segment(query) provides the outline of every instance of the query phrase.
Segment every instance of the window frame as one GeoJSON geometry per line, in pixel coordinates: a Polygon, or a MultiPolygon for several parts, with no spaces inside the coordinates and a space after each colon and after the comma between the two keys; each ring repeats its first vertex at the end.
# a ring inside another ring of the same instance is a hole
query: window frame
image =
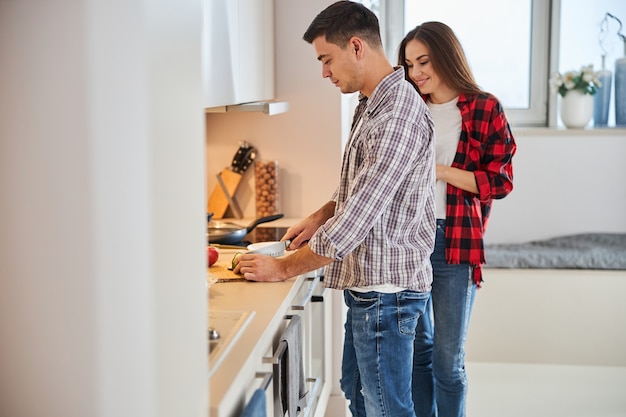
{"type": "MultiPolygon", "coordinates": [[[[531,0],[531,28],[529,98],[529,107],[525,109],[504,108],[511,126],[530,127],[556,127],[556,100],[552,99],[549,87],[549,75],[553,68],[558,68],[558,54],[552,51],[558,51],[559,33],[560,0],[531,0]]],[[[380,20],[383,43],[386,53],[391,62],[395,64],[397,60],[397,48],[406,32],[404,27],[396,22],[404,22],[404,0],[380,0],[380,20]]]]}

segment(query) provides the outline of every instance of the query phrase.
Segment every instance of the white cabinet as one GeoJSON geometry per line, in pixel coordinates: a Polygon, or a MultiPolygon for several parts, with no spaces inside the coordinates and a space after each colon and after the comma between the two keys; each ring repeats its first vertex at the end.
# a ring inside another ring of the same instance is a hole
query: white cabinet
{"type": "MultiPolygon", "coordinates": [[[[222,326],[223,347],[223,356],[209,361],[209,385],[210,417],[238,417],[249,402],[254,392],[260,388],[265,388],[268,416],[279,417],[282,406],[276,402],[280,387],[277,364],[281,357],[281,340],[293,317],[299,316],[301,327],[301,348],[308,404],[297,417],[319,417],[324,416],[331,392],[333,359],[331,349],[332,296],[339,292],[325,289],[322,280],[324,267],[311,273],[295,277],[285,281],[264,283],[233,281],[227,280],[211,284],[208,291],[209,314],[219,314],[221,318],[240,317],[242,332],[229,333],[226,326],[222,326]],[[229,344],[230,333],[234,341],[229,344]],[[244,320],[242,313],[247,313],[244,320]]],[[[217,272],[216,268],[225,268],[237,250],[222,249],[217,263],[208,270],[217,272]]],[[[220,330],[219,322],[213,321],[215,329],[220,330]]]]}
{"type": "Polygon", "coordinates": [[[325,289],[321,281],[323,277],[318,276],[307,278],[291,306],[292,315],[298,314],[301,318],[302,328],[302,341],[304,372],[306,386],[308,391],[306,408],[300,413],[304,417],[323,416],[330,393],[330,339],[330,303],[328,299],[331,291],[325,289]]]}
{"type": "Polygon", "coordinates": [[[301,325],[301,344],[307,399],[306,407],[298,413],[298,417],[319,417],[324,415],[330,392],[330,318],[330,305],[328,298],[332,291],[324,291],[320,278],[301,278],[275,283],[218,283],[211,287],[214,309],[230,309],[234,310],[253,309],[254,317],[217,369],[211,372],[210,387],[211,417],[238,417],[257,389],[265,389],[267,416],[280,417],[282,408],[279,398],[281,388],[279,375],[285,347],[280,340],[294,316],[299,316],[301,325]]]}
{"type": "Polygon", "coordinates": [[[271,100],[274,98],[274,0],[204,0],[203,39],[203,99],[205,108],[271,100]]]}
{"type": "Polygon", "coordinates": [[[279,393],[281,389],[278,375],[281,371],[281,362],[285,360],[284,349],[288,349],[281,340],[290,322],[295,316],[299,316],[301,327],[301,348],[306,395],[306,406],[298,413],[298,417],[306,417],[323,416],[330,392],[329,368],[326,361],[330,359],[328,349],[329,304],[326,297],[330,292],[325,291],[319,277],[311,277],[302,281],[295,295],[287,300],[289,306],[284,310],[278,312],[278,317],[281,321],[277,329],[267,329],[265,337],[270,336],[269,346],[262,343],[258,347],[266,353],[255,369],[254,380],[250,380],[246,390],[245,398],[249,398],[255,389],[262,387],[266,389],[267,405],[267,416],[282,417],[282,408],[279,393]],[[270,363],[272,368],[267,368],[270,363]],[[269,375],[273,380],[268,380],[269,375]]]}

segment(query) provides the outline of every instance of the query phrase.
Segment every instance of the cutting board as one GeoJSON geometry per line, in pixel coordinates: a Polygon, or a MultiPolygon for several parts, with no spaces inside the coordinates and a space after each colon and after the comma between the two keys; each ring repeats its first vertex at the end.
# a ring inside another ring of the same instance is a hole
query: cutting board
{"type": "Polygon", "coordinates": [[[219,279],[239,279],[244,277],[239,274],[234,273],[233,271],[228,269],[230,262],[219,261],[215,263],[215,264],[208,268],[208,272],[209,272],[219,279]]]}

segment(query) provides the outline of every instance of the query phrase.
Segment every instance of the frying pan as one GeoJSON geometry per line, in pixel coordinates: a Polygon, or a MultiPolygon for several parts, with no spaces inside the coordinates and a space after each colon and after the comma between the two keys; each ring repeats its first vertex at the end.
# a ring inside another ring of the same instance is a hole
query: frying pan
{"type": "Polygon", "coordinates": [[[259,218],[251,222],[246,228],[234,223],[212,220],[210,219],[211,215],[208,216],[207,237],[209,243],[228,244],[238,243],[259,224],[273,221],[284,217],[284,214],[278,214],[259,218]]]}

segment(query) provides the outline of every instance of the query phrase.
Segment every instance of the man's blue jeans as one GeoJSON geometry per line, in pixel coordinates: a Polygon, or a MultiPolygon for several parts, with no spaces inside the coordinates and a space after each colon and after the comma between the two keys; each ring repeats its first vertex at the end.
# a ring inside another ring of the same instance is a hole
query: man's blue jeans
{"type": "Polygon", "coordinates": [[[428,292],[403,291],[398,293],[360,292],[344,290],[344,299],[348,309],[345,325],[345,335],[342,366],[341,387],[350,403],[349,407],[353,416],[364,417],[414,417],[414,410],[411,388],[414,337],[418,320],[423,313],[429,296],[428,292]]]}
{"type": "Polygon", "coordinates": [[[431,258],[434,277],[431,295],[426,312],[419,321],[415,341],[413,372],[413,398],[417,417],[464,417],[467,391],[467,381],[464,358],[465,354],[464,347],[476,290],[472,277],[472,267],[468,264],[454,265],[445,263],[445,224],[443,220],[437,220],[437,226],[435,248],[431,258]]]}

